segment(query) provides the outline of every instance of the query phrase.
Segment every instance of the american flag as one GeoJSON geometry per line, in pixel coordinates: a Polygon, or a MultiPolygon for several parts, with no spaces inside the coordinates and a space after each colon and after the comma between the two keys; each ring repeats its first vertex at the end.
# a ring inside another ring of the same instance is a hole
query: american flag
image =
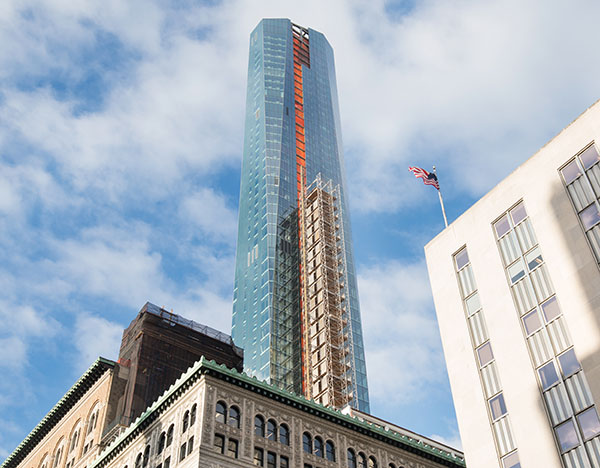
{"type": "Polygon", "coordinates": [[[439,191],[439,185],[438,180],[435,174],[427,171],[421,168],[415,167],[408,167],[409,171],[413,172],[416,178],[422,178],[425,185],[430,185],[434,186],[439,191]]]}

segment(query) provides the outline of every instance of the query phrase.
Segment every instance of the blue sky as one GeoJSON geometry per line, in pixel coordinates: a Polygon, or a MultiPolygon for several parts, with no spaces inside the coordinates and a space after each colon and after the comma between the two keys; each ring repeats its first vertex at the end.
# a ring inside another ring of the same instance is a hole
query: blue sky
{"type": "Polygon", "coordinates": [[[334,46],[372,408],[373,414],[424,434],[458,445],[458,433],[424,261],[423,246],[444,227],[435,190],[414,179],[406,167],[437,165],[451,221],[599,98],[597,35],[598,2],[513,1],[362,1],[352,0],[167,2],[106,0],[9,0],[0,3],[0,359],[0,460],[8,455],[98,355],[116,359],[122,330],[147,300],[229,333],[249,33],[262,17],[285,17],[323,32],[334,46]]]}

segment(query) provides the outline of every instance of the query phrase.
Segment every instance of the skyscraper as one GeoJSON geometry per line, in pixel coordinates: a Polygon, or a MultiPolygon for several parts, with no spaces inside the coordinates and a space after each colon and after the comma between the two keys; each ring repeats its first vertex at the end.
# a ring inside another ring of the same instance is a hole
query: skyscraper
{"type": "Polygon", "coordinates": [[[246,372],[280,387],[337,407],[348,404],[363,411],[369,411],[369,404],[360,312],[354,265],[345,178],[333,51],[322,33],[293,24],[287,19],[263,19],[251,34],[250,42],[244,148],[242,166],[232,328],[232,336],[238,346],[244,347],[246,372]]]}
{"type": "Polygon", "coordinates": [[[468,467],[520,468],[524,467],[579,468],[600,466],[600,420],[597,413],[600,400],[600,196],[600,102],[597,102],[457,219],[425,247],[430,278],[462,442],[468,467]]]}

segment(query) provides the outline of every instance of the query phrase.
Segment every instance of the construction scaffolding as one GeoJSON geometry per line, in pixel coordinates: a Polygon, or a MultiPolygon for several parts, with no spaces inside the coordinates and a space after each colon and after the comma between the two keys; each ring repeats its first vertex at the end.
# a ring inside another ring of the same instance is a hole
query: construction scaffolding
{"type": "Polygon", "coordinates": [[[352,348],[351,337],[347,327],[348,315],[346,311],[346,285],[347,281],[344,240],[341,227],[340,190],[339,185],[334,187],[331,181],[324,182],[319,174],[314,182],[301,193],[299,212],[300,236],[302,311],[303,348],[302,352],[304,389],[305,396],[327,406],[342,408],[352,401],[352,384],[349,376],[352,348]]]}

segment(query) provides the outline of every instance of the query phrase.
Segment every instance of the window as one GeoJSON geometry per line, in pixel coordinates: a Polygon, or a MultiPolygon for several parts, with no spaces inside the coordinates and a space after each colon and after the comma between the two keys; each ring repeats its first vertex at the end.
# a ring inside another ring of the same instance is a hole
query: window
{"type": "Polygon", "coordinates": [[[580,364],[577,359],[573,348],[570,349],[558,357],[563,376],[566,378],[570,376],[580,370],[581,368],[580,364]]]}
{"type": "Polygon", "coordinates": [[[563,168],[561,172],[562,172],[566,184],[569,184],[583,174],[576,160],[574,160],[563,168]]]}
{"type": "Polygon", "coordinates": [[[575,428],[572,420],[570,418],[568,421],[560,425],[555,429],[556,433],[562,453],[566,452],[579,445],[579,443],[575,428]]]}
{"type": "Polygon", "coordinates": [[[197,404],[194,404],[191,409],[190,416],[190,420],[189,425],[191,426],[195,424],[197,409],[197,404]]]}
{"type": "Polygon", "coordinates": [[[521,221],[527,217],[527,214],[523,203],[521,203],[512,209],[510,213],[513,221],[513,224],[516,225],[521,222],[521,221]]]}
{"type": "Polygon", "coordinates": [[[368,462],[368,468],[378,468],[378,465],[376,460],[374,456],[370,456],[368,462]]]}
{"type": "Polygon", "coordinates": [[[553,362],[552,361],[538,369],[538,374],[539,374],[543,390],[546,390],[551,387],[559,381],[557,373],[553,362]]]}
{"type": "Polygon", "coordinates": [[[170,456],[166,458],[164,462],[164,468],[170,468],[170,462],[171,458],[170,456]]]}
{"type": "Polygon", "coordinates": [[[234,439],[229,439],[228,442],[228,448],[227,455],[232,458],[238,458],[238,441],[234,439]]]}
{"type": "Polygon", "coordinates": [[[323,442],[321,438],[317,436],[314,440],[314,454],[319,457],[324,457],[323,442]]]}
{"type": "Polygon", "coordinates": [[[62,453],[62,447],[61,447],[56,451],[55,455],[54,464],[54,468],[58,467],[61,461],[62,453]]]}
{"type": "Polygon", "coordinates": [[[595,408],[592,407],[577,416],[577,419],[585,440],[588,440],[600,434],[600,422],[595,408]]]}
{"type": "Polygon", "coordinates": [[[357,468],[357,461],[355,452],[351,449],[347,449],[347,454],[348,468],[357,468]]]}
{"type": "Polygon", "coordinates": [[[187,453],[188,455],[192,453],[194,444],[194,437],[192,436],[188,441],[188,446],[187,453]]]}
{"type": "Polygon", "coordinates": [[[600,155],[596,149],[595,145],[592,144],[579,155],[580,158],[583,164],[583,167],[587,170],[593,165],[600,160],[600,155]]]}
{"type": "Polygon", "coordinates": [[[310,435],[311,434],[305,433],[303,435],[303,448],[304,452],[312,454],[313,453],[312,448],[312,439],[310,435]]]}
{"type": "Polygon", "coordinates": [[[549,322],[560,315],[561,313],[560,309],[557,302],[556,298],[555,296],[550,299],[541,305],[542,309],[546,322],[549,322]]]}
{"type": "Polygon", "coordinates": [[[79,428],[77,428],[74,432],[71,438],[71,442],[69,452],[71,452],[76,448],[79,437],[79,428]]]}
{"type": "Polygon", "coordinates": [[[525,270],[524,265],[522,259],[519,259],[507,268],[508,273],[510,278],[511,284],[515,283],[525,276],[525,270]]]}
{"type": "Polygon", "coordinates": [[[148,464],[150,453],[150,445],[146,445],[143,456],[143,462],[142,464],[143,468],[145,468],[149,465],[148,464]]]}
{"type": "Polygon", "coordinates": [[[497,222],[496,222],[494,226],[498,237],[499,238],[503,237],[511,228],[508,219],[509,218],[505,215],[497,222]]]}
{"type": "Polygon", "coordinates": [[[224,436],[219,434],[215,434],[214,439],[214,446],[220,454],[224,454],[225,440],[224,436]]]}
{"type": "Polygon", "coordinates": [[[496,396],[489,400],[489,403],[492,415],[493,420],[495,420],[506,414],[507,412],[502,392],[500,394],[496,396]]]}
{"type": "Polygon", "coordinates": [[[271,419],[267,421],[267,427],[266,436],[268,440],[275,441],[277,440],[277,425],[275,421],[271,419]]]}
{"type": "Polygon", "coordinates": [[[478,293],[475,293],[464,301],[466,303],[469,316],[473,314],[481,309],[481,306],[479,297],[478,293]]]}
{"type": "Polygon", "coordinates": [[[591,228],[600,221],[600,213],[595,203],[586,208],[582,211],[581,211],[579,215],[585,230],[589,230],[591,228]]]}
{"type": "Polygon", "coordinates": [[[256,447],[254,449],[254,465],[256,466],[263,467],[264,465],[264,453],[263,449],[256,447]]]}
{"type": "Polygon", "coordinates": [[[266,436],[265,435],[265,426],[264,419],[262,416],[258,415],[256,416],[255,417],[255,435],[262,437],[266,436]]]}
{"type": "Polygon", "coordinates": [[[285,445],[289,445],[289,429],[286,424],[281,424],[279,430],[279,439],[281,443],[285,445]]]}
{"type": "Polygon", "coordinates": [[[186,449],[187,445],[185,442],[181,445],[180,450],[179,462],[180,461],[182,461],[185,457],[187,452],[186,449]]]}
{"type": "Polygon", "coordinates": [[[466,248],[462,250],[462,251],[457,254],[456,254],[455,258],[457,270],[459,270],[465,266],[469,261],[469,260],[466,248]]]}
{"type": "Polygon", "coordinates": [[[367,468],[366,457],[362,452],[358,454],[358,468],[367,468]]]}
{"type": "Polygon", "coordinates": [[[142,453],[139,453],[136,458],[135,463],[135,468],[141,468],[142,464],[142,453]]]}
{"type": "Polygon", "coordinates": [[[477,349],[477,353],[480,364],[480,367],[483,367],[493,360],[493,355],[492,348],[490,342],[486,342],[486,343],[477,349]]]}
{"type": "Polygon", "coordinates": [[[173,425],[172,423],[167,432],[167,436],[166,445],[168,447],[172,444],[173,440],[174,430],[174,423],[173,425]]]}
{"type": "Polygon", "coordinates": [[[537,310],[533,310],[533,311],[526,315],[522,318],[526,331],[527,335],[530,335],[539,330],[542,327],[537,310]]]}
{"type": "Polygon", "coordinates": [[[503,459],[503,468],[521,468],[520,461],[519,462],[518,452],[514,452],[509,455],[503,459]]]}
{"type": "Polygon", "coordinates": [[[284,456],[280,456],[280,468],[289,468],[289,460],[288,458],[284,456]]]}
{"type": "Polygon", "coordinates": [[[235,406],[231,406],[229,410],[229,414],[228,425],[238,428],[240,427],[240,413],[239,409],[235,406]]]}
{"type": "Polygon", "coordinates": [[[166,444],[166,433],[163,431],[160,436],[159,439],[157,453],[160,454],[163,452],[166,444]]]}
{"type": "Polygon", "coordinates": [[[326,457],[328,461],[331,461],[336,462],[334,442],[330,441],[330,440],[326,442],[326,457]]]}
{"type": "Polygon", "coordinates": [[[276,465],[276,454],[272,452],[268,452],[267,455],[267,468],[277,468],[276,465]]]}
{"type": "Polygon", "coordinates": [[[226,405],[224,402],[220,401],[216,403],[216,411],[215,418],[217,422],[226,423],[226,405]]]}
{"type": "Polygon", "coordinates": [[[183,418],[182,427],[182,433],[185,433],[187,430],[189,423],[189,411],[186,411],[183,418]]]}
{"type": "Polygon", "coordinates": [[[533,271],[537,267],[543,263],[543,259],[539,247],[535,247],[534,249],[525,255],[525,258],[529,271],[533,271]]]}

